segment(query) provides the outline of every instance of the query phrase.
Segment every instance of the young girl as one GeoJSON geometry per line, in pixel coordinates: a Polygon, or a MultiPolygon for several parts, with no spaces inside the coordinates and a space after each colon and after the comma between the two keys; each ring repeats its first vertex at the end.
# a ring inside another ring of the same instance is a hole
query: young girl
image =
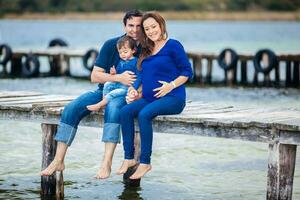
{"type": "MultiPolygon", "coordinates": [[[[133,72],[139,77],[138,75],[137,64],[137,59],[134,55],[136,51],[136,43],[133,39],[128,36],[123,36],[118,40],[117,45],[118,52],[121,59],[116,69],[114,66],[110,69],[110,74],[114,75],[115,74],[120,74],[126,71],[130,71],[133,72]]],[[[99,102],[96,104],[86,106],[88,110],[93,111],[97,111],[105,107],[108,103],[110,101],[114,98],[118,97],[123,96],[125,97],[127,92],[128,86],[120,83],[118,82],[107,82],[104,84],[103,93],[103,99],[99,102]]],[[[139,87],[140,83],[140,79],[138,78],[137,79],[132,86],[137,89],[139,87]]]]}
{"type": "MultiPolygon", "coordinates": [[[[157,12],[150,12],[143,15],[142,22],[142,41],[141,39],[142,50],[141,55],[138,61],[138,66],[141,70],[140,74],[142,86],[142,98],[124,106],[120,112],[124,150],[125,152],[123,164],[117,172],[118,174],[122,174],[126,172],[128,168],[137,164],[137,162],[134,158],[134,118],[137,117],[139,125],[141,141],[141,150],[140,163],[135,173],[129,178],[134,179],[139,179],[151,169],[151,160],[153,133],[152,124],[152,119],[159,115],[168,115],[181,113],[185,106],[186,94],[184,84],[192,75],[192,70],[187,56],[182,45],[178,41],[167,37],[165,21],[157,12]]],[[[130,87],[127,93],[137,94],[136,88],[130,87]]],[[[138,98],[130,96],[129,100],[134,100],[138,98]]]]}

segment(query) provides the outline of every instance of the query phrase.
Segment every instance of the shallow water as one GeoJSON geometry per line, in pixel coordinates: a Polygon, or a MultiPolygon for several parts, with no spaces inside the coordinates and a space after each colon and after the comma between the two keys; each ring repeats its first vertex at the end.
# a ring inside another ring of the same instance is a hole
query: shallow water
{"type": "MultiPolygon", "coordinates": [[[[103,145],[100,141],[102,132],[97,128],[80,127],[74,142],[66,157],[66,169],[64,173],[66,199],[159,199],[265,199],[266,190],[267,172],[268,145],[263,143],[249,142],[236,140],[195,136],[155,133],[152,161],[153,169],[142,181],[141,187],[136,190],[124,188],[121,177],[114,173],[119,166],[123,155],[122,146],[118,146],[114,157],[112,175],[110,179],[102,181],[93,179],[103,155],[103,145]]],[[[9,121],[0,120],[0,198],[23,199],[39,199],[40,179],[38,175],[41,165],[41,157],[42,153],[40,124],[31,122],[9,121]]],[[[246,106],[251,107],[262,106],[300,109],[300,92],[294,89],[284,90],[262,88],[258,89],[252,88],[197,88],[187,88],[188,101],[199,101],[238,106],[246,106]]],[[[0,79],[0,90],[24,90],[37,91],[54,94],[68,94],[77,95],[88,90],[93,89],[97,86],[85,81],[81,81],[68,78],[39,78],[35,79],[0,79]]],[[[294,199],[300,198],[300,157],[298,153],[294,183],[294,199]]]]}

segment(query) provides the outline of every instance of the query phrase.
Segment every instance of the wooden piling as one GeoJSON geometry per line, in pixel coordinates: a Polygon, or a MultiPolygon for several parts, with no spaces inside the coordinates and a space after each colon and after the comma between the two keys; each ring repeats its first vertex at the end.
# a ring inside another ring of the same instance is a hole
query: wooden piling
{"type": "Polygon", "coordinates": [[[241,63],[241,84],[246,85],[248,83],[247,76],[247,60],[242,60],[241,63]]]}
{"type": "Polygon", "coordinates": [[[50,75],[53,76],[70,75],[69,56],[61,54],[57,55],[55,55],[49,56],[50,71],[50,75]]]}
{"type": "Polygon", "coordinates": [[[209,58],[207,58],[207,68],[206,81],[207,83],[211,83],[212,79],[212,69],[213,59],[209,58]]]}
{"type": "MultiPolygon", "coordinates": [[[[267,200],[292,200],[293,182],[294,172],[295,168],[296,154],[297,145],[280,143],[278,138],[279,136],[279,130],[275,135],[275,139],[273,143],[269,144],[269,154],[268,171],[267,196],[267,200]]],[[[273,132],[274,134],[274,129],[273,132]]]]}
{"type": "Polygon", "coordinates": [[[202,63],[200,58],[194,57],[193,60],[193,68],[194,72],[193,70],[194,73],[193,82],[201,83],[202,81],[202,63]]]}
{"type": "Polygon", "coordinates": [[[21,56],[17,56],[12,58],[11,68],[11,72],[10,74],[14,77],[20,77],[22,74],[22,58],[21,56]]]}
{"type": "Polygon", "coordinates": [[[299,70],[300,72],[299,67],[300,69],[299,61],[294,61],[293,64],[293,84],[295,87],[299,85],[299,70]]]}
{"type": "Polygon", "coordinates": [[[292,82],[291,79],[291,62],[292,61],[288,60],[286,62],[286,81],[285,79],[286,83],[286,86],[290,86],[292,82]]]}
{"type": "MultiPolygon", "coordinates": [[[[55,134],[57,130],[57,124],[46,124],[42,123],[41,126],[43,135],[42,140],[43,147],[42,158],[42,170],[46,168],[53,160],[55,156],[56,148],[56,142],[54,139],[55,134]]],[[[53,175],[49,176],[42,176],[41,179],[41,195],[43,198],[46,197],[56,196],[56,199],[63,199],[64,195],[63,177],[63,173],[59,172],[58,174],[56,171],[53,175]]]]}

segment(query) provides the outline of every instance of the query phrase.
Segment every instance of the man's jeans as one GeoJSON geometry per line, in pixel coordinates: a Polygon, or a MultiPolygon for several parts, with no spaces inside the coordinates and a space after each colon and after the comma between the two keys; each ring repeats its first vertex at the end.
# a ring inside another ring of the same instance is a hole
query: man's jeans
{"type": "MultiPolygon", "coordinates": [[[[55,140],[58,141],[63,142],[70,146],[76,134],[78,125],[83,117],[88,116],[91,112],[85,106],[95,104],[102,100],[102,90],[98,89],[98,90],[87,92],[75,99],[67,105],[66,105],[62,114],[57,133],[56,132],[55,140]]],[[[120,125],[119,112],[122,107],[126,104],[124,96],[122,97],[113,99],[105,108],[104,122],[104,126],[102,140],[103,142],[120,143],[120,125]]]]}

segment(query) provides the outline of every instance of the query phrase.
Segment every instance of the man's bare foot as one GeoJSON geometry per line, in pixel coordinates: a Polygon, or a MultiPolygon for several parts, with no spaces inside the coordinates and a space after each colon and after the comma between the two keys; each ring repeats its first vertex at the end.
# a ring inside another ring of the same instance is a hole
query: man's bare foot
{"type": "Polygon", "coordinates": [[[134,159],[129,159],[131,160],[125,159],[122,164],[120,168],[117,170],[117,174],[119,175],[124,174],[127,172],[128,168],[135,166],[137,163],[138,162],[134,159]]]}
{"type": "Polygon", "coordinates": [[[57,161],[58,160],[53,160],[48,167],[40,172],[40,175],[43,176],[50,176],[56,171],[63,171],[65,167],[63,162],[57,161]]]}
{"type": "Polygon", "coordinates": [[[147,172],[151,170],[151,168],[152,168],[150,164],[140,164],[137,169],[135,173],[131,176],[128,178],[133,179],[139,179],[144,176],[147,172]]]}
{"type": "Polygon", "coordinates": [[[107,162],[103,162],[100,168],[94,178],[99,179],[105,179],[109,177],[111,172],[111,163],[107,162]]]}

